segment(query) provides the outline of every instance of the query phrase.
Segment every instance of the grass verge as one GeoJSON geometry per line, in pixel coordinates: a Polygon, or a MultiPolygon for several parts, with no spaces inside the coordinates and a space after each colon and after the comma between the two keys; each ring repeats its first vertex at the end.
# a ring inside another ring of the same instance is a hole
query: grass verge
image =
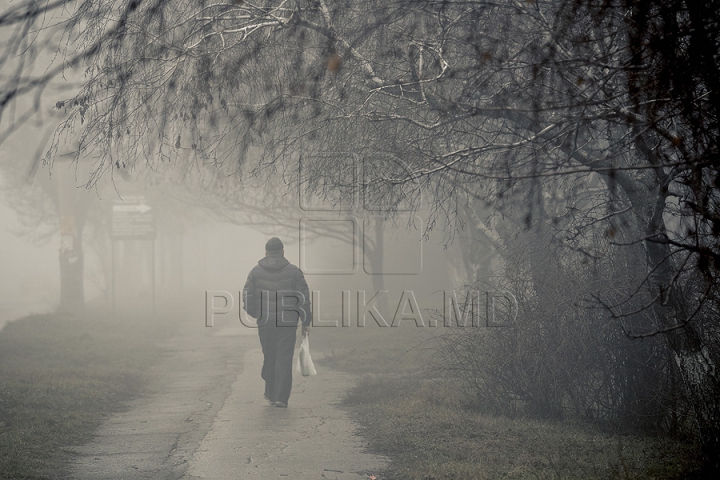
{"type": "Polygon", "coordinates": [[[142,390],[144,377],[141,373],[156,356],[154,345],[163,332],[159,326],[137,320],[113,322],[98,315],[88,314],[78,317],[48,314],[28,317],[8,324],[0,333],[0,479],[26,479],[55,478],[58,474],[57,469],[69,455],[61,447],[85,443],[107,413],[120,409],[122,401],[138,394],[142,390]]]}
{"type": "Polygon", "coordinates": [[[324,333],[325,338],[315,342],[325,354],[319,364],[362,375],[360,384],[348,394],[345,402],[355,416],[372,452],[391,458],[390,467],[380,478],[396,479],[698,479],[700,464],[693,446],[657,437],[608,434],[588,425],[490,416],[469,409],[457,392],[449,388],[447,383],[428,379],[428,358],[422,348],[412,348],[421,339],[409,337],[396,330],[380,329],[351,334],[341,331],[324,333]]]}
{"type": "Polygon", "coordinates": [[[384,476],[394,479],[659,479],[693,478],[694,466],[693,448],[658,438],[609,435],[586,425],[509,418],[485,415],[466,409],[455,393],[436,383],[410,378],[403,379],[377,377],[364,379],[349,395],[345,403],[354,410],[373,451],[390,457],[393,463],[384,476]]]}

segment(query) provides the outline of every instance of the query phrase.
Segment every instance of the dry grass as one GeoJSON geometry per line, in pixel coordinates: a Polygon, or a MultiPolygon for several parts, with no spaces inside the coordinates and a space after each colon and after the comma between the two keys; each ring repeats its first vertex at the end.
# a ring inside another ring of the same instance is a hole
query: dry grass
{"type": "Polygon", "coordinates": [[[489,416],[469,409],[457,392],[448,388],[447,383],[428,379],[428,357],[423,349],[411,348],[421,337],[386,329],[349,333],[341,330],[325,333],[325,339],[314,342],[326,353],[320,364],[363,375],[363,380],[347,397],[346,404],[356,416],[373,451],[391,458],[391,467],[381,478],[408,479],[681,479],[699,478],[693,446],[660,438],[609,434],[587,425],[489,416]]]}
{"type": "Polygon", "coordinates": [[[41,478],[54,477],[64,458],[63,446],[79,444],[87,440],[104,416],[121,407],[121,400],[137,395],[143,384],[142,370],[154,359],[153,344],[162,333],[158,325],[150,326],[147,322],[109,321],[98,315],[89,315],[79,318],[57,315],[32,316],[9,324],[0,333],[0,478],[41,478]]]}
{"type": "Polygon", "coordinates": [[[694,462],[691,448],[657,438],[610,435],[583,425],[489,416],[468,410],[456,397],[454,393],[435,383],[409,378],[404,380],[375,378],[367,379],[348,396],[347,405],[353,407],[375,452],[389,455],[393,460],[392,468],[385,474],[391,479],[628,479],[692,478],[694,462]]]}

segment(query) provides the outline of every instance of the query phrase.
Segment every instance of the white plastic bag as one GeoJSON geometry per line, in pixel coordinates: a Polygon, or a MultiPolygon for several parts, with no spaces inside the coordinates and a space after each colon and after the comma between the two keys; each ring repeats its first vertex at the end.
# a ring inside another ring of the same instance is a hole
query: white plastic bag
{"type": "Polygon", "coordinates": [[[309,335],[304,335],[299,351],[295,366],[295,371],[305,376],[317,375],[310,353],[309,346],[309,335]]]}

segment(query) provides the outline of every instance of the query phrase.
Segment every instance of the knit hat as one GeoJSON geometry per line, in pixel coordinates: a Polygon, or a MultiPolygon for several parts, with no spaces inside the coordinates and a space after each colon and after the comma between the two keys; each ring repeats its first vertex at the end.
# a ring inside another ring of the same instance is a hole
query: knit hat
{"type": "Polygon", "coordinates": [[[267,252],[278,252],[283,250],[284,246],[282,242],[279,238],[275,237],[272,237],[272,238],[268,240],[266,244],[265,249],[267,252]]]}

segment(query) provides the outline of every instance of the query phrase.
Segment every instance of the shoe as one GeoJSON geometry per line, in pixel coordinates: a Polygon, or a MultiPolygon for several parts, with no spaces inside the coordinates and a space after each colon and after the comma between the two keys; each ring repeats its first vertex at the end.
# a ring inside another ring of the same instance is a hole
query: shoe
{"type": "Polygon", "coordinates": [[[288,407],[287,403],[282,402],[278,401],[279,402],[274,402],[275,407],[282,408],[286,408],[288,407]]]}
{"type": "Polygon", "coordinates": [[[268,401],[269,405],[274,406],[276,405],[276,402],[273,401],[265,395],[264,394],[264,398],[268,401]]]}

